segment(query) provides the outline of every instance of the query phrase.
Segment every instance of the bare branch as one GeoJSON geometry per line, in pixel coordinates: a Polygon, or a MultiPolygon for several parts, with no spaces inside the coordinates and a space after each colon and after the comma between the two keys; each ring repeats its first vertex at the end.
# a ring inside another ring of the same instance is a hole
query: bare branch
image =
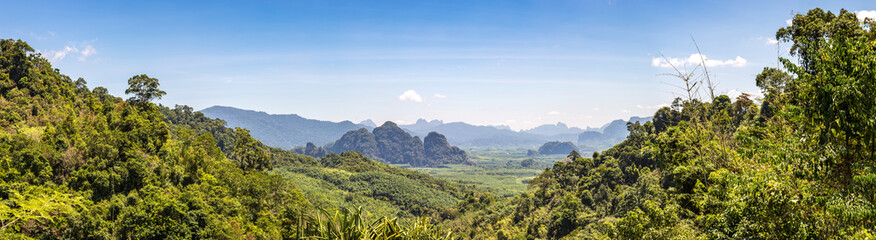
{"type": "Polygon", "coordinates": [[[710,100],[714,100],[715,98],[714,91],[715,93],[715,85],[712,83],[709,72],[708,72],[704,57],[697,43],[691,34],[691,38],[698,52],[699,56],[701,59],[701,63],[705,77],[710,96],[710,100]]]}

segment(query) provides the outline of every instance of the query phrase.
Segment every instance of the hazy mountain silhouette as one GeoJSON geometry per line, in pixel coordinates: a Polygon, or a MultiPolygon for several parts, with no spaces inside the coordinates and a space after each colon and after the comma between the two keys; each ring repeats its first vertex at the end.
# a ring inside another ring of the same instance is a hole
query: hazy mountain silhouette
{"type": "Polygon", "coordinates": [[[366,119],[368,120],[364,120],[358,123],[360,125],[362,125],[372,129],[377,127],[376,123],[375,123],[370,119],[366,119]]]}
{"type": "Polygon", "coordinates": [[[249,129],[253,137],[270,146],[287,149],[291,149],[296,146],[304,146],[308,141],[320,146],[338,139],[347,131],[359,129],[366,126],[355,124],[349,121],[336,122],[307,119],[295,114],[288,114],[276,115],[250,110],[245,110],[232,107],[220,106],[215,106],[200,110],[204,115],[211,118],[218,118],[226,121],[228,127],[239,127],[249,129]]]}
{"type": "Polygon", "coordinates": [[[621,119],[615,120],[605,125],[597,131],[586,131],[579,134],[578,135],[577,143],[582,146],[582,150],[593,151],[600,151],[611,147],[621,142],[629,135],[629,131],[627,129],[627,122],[638,122],[643,124],[644,122],[651,121],[652,117],[631,117],[629,121],[619,120],[621,119]]]}
{"type": "Polygon", "coordinates": [[[561,122],[556,123],[558,124],[547,124],[539,126],[534,128],[521,131],[521,132],[549,136],[570,134],[579,134],[587,130],[576,127],[569,127],[565,124],[561,122]]]}
{"type": "Polygon", "coordinates": [[[462,122],[443,123],[439,120],[428,121],[421,119],[415,123],[408,125],[399,126],[419,136],[424,136],[432,131],[444,134],[450,143],[458,146],[469,147],[529,147],[538,146],[545,142],[548,138],[538,135],[513,131],[509,129],[500,129],[493,126],[477,126],[462,122]]]}

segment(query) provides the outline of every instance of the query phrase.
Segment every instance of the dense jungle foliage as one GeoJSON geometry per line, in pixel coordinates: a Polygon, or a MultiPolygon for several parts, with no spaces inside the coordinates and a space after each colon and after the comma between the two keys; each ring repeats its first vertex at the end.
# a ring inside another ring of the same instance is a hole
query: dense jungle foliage
{"type": "MultiPolygon", "coordinates": [[[[712,97],[712,91],[702,91],[709,102],[698,100],[696,89],[690,87],[690,98],[676,100],[671,106],[658,110],[652,122],[627,124],[631,133],[624,142],[591,158],[583,158],[574,152],[532,181],[529,190],[522,195],[464,216],[447,224],[467,237],[497,239],[695,239],[872,239],[876,222],[876,167],[873,160],[876,153],[876,74],[876,25],[873,20],[860,21],[853,13],[844,10],[836,14],[814,8],[806,14],[795,15],[791,25],[777,31],[777,40],[792,43],[792,54],[800,61],[781,59],[785,70],[766,68],[754,79],[766,94],[760,107],[747,94],[734,99],[722,95],[712,97]]],[[[687,73],[679,75],[685,83],[710,80],[687,73]]]]}
{"type": "Polygon", "coordinates": [[[429,218],[415,218],[430,213],[440,216],[473,189],[393,167],[367,159],[356,153],[332,155],[322,161],[267,146],[252,138],[246,129],[227,129],[221,120],[207,118],[184,105],[172,109],[150,103],[165,94],[158,87],[158,80],[145,75],[136,75],[130,79],[128,93],[135,96],[127,100],[110,95],[103,86],[89,90],[84,79],[73,80],[62,74],[26,43],[19,40],[0,39],[0,182],[0,239],[180,239],[203,238],[232,239],[444,239],[451,237],[430,224],[429,218]],[[318,168],[321,173],[361,172],[349,186],[355,193],[398,202],[393,194],[406,193],[405,218],[372,216],[360,210],[353,211],[333,205],[314,205],[289,178],[268,172],[283,167],[318,168]],[[391,185],[386,182],[404,182],[412,185],[391,185]]]}
{"type": "MultiPolygon", "coordinates": [[[[164,95],[154,78],[140,74],[129,79],[131,99],[126,100],[110,95],[104,87],[89,89],[85,81],[64,76],[25,42],[7,39],[0,42],[0,239],[179,239],[202,238],[235,239],[447,239],[452,237],[484,239],[872,239],[876,224],[876,97],[876,21],[860,21],[854,13],[843,10],[836,14],[817,9],[793,17],[791,26],[777,30],[776,39],[792,44],[792,59],[781,59],[784,69],[766,68],[754,80],[766,95],[760,101],[744,94],[735,99],[689,86],[687,96],[656,112],[652,121],[628,123],[629,137],[614,147],[586,158],[574,151],[530,181],[529,190],[516,197],[500,199],[467,186],[377,162],[357,152],[330,154],[318,159],[267,146],[252,138],[246,129],[227,129],[221,120],[208,118],[186,106],[168,108],[149,102],[164,95]]],[[[678,71],[685,86],[709,85],[708,73],[678,71]]]]}

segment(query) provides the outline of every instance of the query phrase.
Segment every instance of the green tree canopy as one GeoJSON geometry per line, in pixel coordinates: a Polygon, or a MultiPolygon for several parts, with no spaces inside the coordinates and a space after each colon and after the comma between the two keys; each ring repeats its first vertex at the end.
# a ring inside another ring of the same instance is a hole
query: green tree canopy
{"type": "Polygon", "coordinates": [[[239,128],[235,128],[234,133],[236,136],[234,149],[232,151],[232,157],[236,160],[239,167],[244,170],[258,170],[271,169],[268,156],[260,146],[258,141],[252,138],[248,129],[239,128]]]}
{"type": "Polygon", "coordinates": [[[154,99],[161,99],[162,96],[166,94],[166,92],[158,88],[160,84],[159,83],[157,78],[152,78],[145,74],[142,74],[131,77],[128,81],[129,87],[125,92],[127,94],[133,94],[135,95],[128,100],[131,102],[149,102],[154,99]]]}

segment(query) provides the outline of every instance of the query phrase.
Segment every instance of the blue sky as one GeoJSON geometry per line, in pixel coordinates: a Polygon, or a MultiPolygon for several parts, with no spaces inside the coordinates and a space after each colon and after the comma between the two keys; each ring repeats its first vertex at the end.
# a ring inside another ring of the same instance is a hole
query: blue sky
{"type": "Polygon", "coordinates": [[[673,86],[678,80],[660,74],[672,72],[664,62],[653,62],[662,54],[680,64],[697,51],[690,37],[694,37],[708,59],[712,76],[718,83],[719,92],[757,92],[753,77],[766,66],[776,66],[776,57],[787,52],[788,44],[772,45],[769,41],[793,14],[817,7],[836,12],[843,8],[853,11],[874,10],[876,5],[873,1],[598,1],[255,1],[239,2],[217,1],[136,1],[132,2],[6,1],[0,20],[0,37],[26,40],[66,75],[86,78],[90,87],[103,86],[122,97],[129,77],[143,73],[159,79],[162,87],[168,94],[159,102],[166,105],[185,104],[199,110],[216,104],[275,113],[294,113],[310,118],[336,121],[374,119],[377,123],[388,120],[409,124],[419,118],[459,121],[482,125],[508,125],[517,130],[560,121],[572,126],[599,126],[614,119],[649,115],[682,92],[673,86]]]}

